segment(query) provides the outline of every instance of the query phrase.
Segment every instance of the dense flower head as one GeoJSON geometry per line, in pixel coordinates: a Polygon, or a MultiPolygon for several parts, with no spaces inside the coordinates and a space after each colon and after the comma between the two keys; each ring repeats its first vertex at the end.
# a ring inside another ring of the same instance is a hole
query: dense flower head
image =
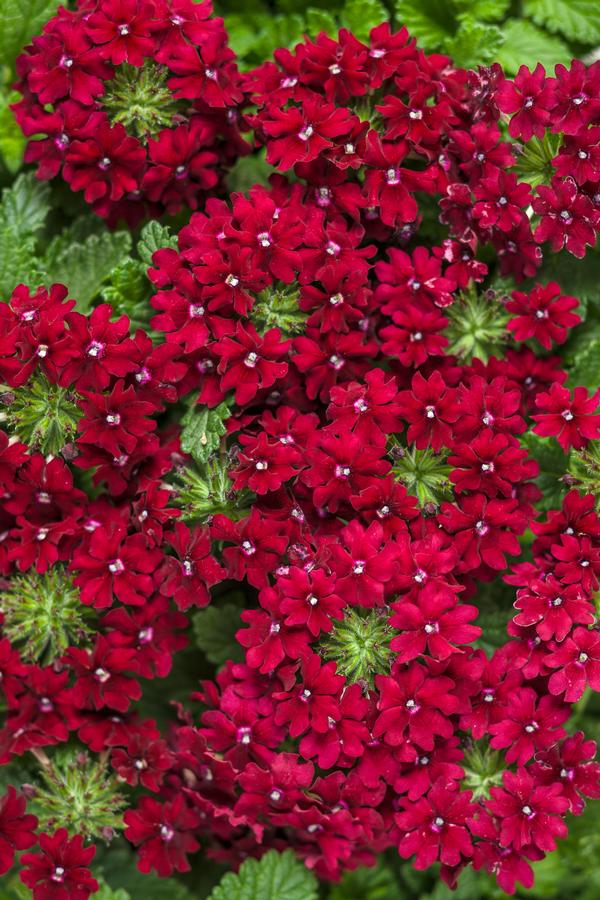
{"type": "Polygon", "coordinates": [[[243,98],[234,53],[229,47],[222,19],[213,17],[210,0],[197,4],[189,0],[168,3],[157,0],[129,0],[116,4],[103,0],[68,10],[61,7],[18,60],[19,88],[24,98],[13,108],[28,142],[25,159],[38,165],[38,178],[49,179],[60,174],[73,191],[82,191],[85,200],[100,215],[114,222],[122,218],[132,223],[149,215],[174,214],[184,206],[192,208],[218,187],[225,166],[248,149],[241,136],[238,109],[243,98]]]}
{"type": "MultiPolygon", "coordinates": [[[[343,29],[336,40],[321,34],[240,77],[219,21],[205,4],[100,0],[56,15],[21,57],[19,120],[32,141],[27,152],[44,179],[59,173],[109,220],[195,208],[174,245],[155,251],[148,277],[154,288],[149,335],[102,301],[81,312],[64,287],[17,287],[0,311],[0,369],[2,381],[0,576],[27,586],[27,603],[61,611],[60,641],[27,641],[30,620],[3,603],[0,626],[0,690],[8,714],[0,732],[0,763],[31,754],[48,778],[62,752],[98,754],[100,809],[120,810],[93,833],[71,835],[51,816],[57,783],[30,791],[49,810],[39,824],[39,849],[22,857],[22,879],[38,897],[86,897],[96,889],[93,842],[123,827],[143,873],[187,872],[199,848],[232,865],[287,843],[316,874],[331,881],[390,847],[422,869],[437,862],[451,887],[467,864],[494,873],[503,891],[532,885],[532,867],[567,834],[566,817],[600,794],[594,742],[568,732],[569,716],[586,690],[600,691],[600,645],[595,602],[600,585],[600,521],[594,499],[562,477],[548,505],[538,446],[558,455],[592,453],[600,434],[599,393],[571,384],[557,354],[581,320],[569,285],[545,278],[541,243],[582,256],[598,228],[595,166],[598,64],[560,69],[557,79],[522,68],[512,82],[497,68],[468,73],[381,24],[364,43],[343,29]],[[192,711],[173,696],[169,727],[145,716],[144,694],[154,698],[192,632],[206,656],[192,711]],[[198,202],[217,186],[220,165],[243,151],[239,128],[252,128],[274,171],[266,184],[198,202]],[[513,138],[563,135],[549,184],[533,186],[520,179],[517,158],[524,150],[501,136],[500,111],[513,138]],[[160,95],[165,122],[142,103],[144,89],[160,95]],[[138,118],[121,101],[137,90],[138,118]],[[238,123],[244,93],[256,109],[238,123]],[[490,602],[502,621],[498,630],[485,617],[490,602]]],[[[37,839],[24,799],[11,788],[0,804],[0,870],[37,839]]]]}

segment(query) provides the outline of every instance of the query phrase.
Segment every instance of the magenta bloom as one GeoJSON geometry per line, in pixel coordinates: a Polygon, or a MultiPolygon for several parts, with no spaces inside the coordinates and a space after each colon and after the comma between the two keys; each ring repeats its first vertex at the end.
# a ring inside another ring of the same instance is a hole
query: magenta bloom
{"type": "Polygon", "coordinates": [[[32,890],[34,900],[85,900],[100,887],[93,877],[88,867],[96,852],[96,846],[84,847],[81,834],[69,839],[66,829],[62,828],[51,835],[43,833],[39,837],[40,853],[26,853],[20,858],[23,868],[20,874],[21,881],[32,890]]]}
{"type": "Polygon", "coordinates": [[[437,860],[446,865],[453,866],[458,865],[462,859],[470,857],[474,851],[468,826],[468,820],[476,808],[471,802],[471,792],[467,791],[449,790],[445,782],[441,778],[432,787],[428,794],[410,805],[407,809],[395,816],[396,823],[402,831],[407,832],[401,839],[397,850],[405,860],[416,853],[414,865],[415,869],[426,869],[437,860]]]}

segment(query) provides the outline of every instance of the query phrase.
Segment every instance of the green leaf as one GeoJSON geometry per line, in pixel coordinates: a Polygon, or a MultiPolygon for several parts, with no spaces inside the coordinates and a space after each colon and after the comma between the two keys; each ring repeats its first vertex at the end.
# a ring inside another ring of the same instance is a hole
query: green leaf
{"type": "Polygon", "coordinates": [[[552,160],[558,153],[562,140],[562,136],[548,133],[541,139],[534,137],[524,145],[522,153],[518,157],[514,168],[521,181],[525,181],[532,187],[536,187],[541,184],[548,184],[555,173],[555,169],[552,165],[552,160]]]}
{"type": "Polygon", "coordinates": [[[555,439],[545,438],[530,432],[521,437],[531,456],[538,462],[540,469],[539,474],[535,480],[543,495],[540,504],[542,509],[547,510],[560,506],[565,492],[565,485],[561,480],[566,471],[568,459],[555,439]]]}
{"type": "Polygon", "coordinates": [[[237,874],[227,873],[210,895],[208,900],[317,900],[317,881],[314,875],[301,863],[292,850],[287,850],[282,853],[270,849],[260,860],[249,859],[244,862],[237,874]]]}
{"type": "Polygon", "coordinates": [[[0,155],[7,170],[14,175],[22,165],[24,149],[26,144],[26,139],[16,121],[10,105],[20,99],[20,95],[16,92],[0,92],[0,155]]]}
{"type": "Polygon", "coordinates": [[[43,279],[42,270],[36,255],[36,236],[43,226],[49,210],[49,188],[47,184],[38,181],[32,173],[20,175],[10,188],[4,189],[0,203],[0,295],[4,300],[21,281],[36,287],[43,279]]]}
{"type": "Polygon", "coordinates": [[[36,179],[32,172],[19,176],[10,188],[5,189],[2,194],[0,214],[3,223],[22,237],[28,235],[36,235],[43,227],[50,208],[50,189],[47,184],[36,179]]]}
{"type": "Polygon", "coordinates": [[[306,12],[306,31],[310,36],[315,37],[323,31],[330,36],[335,37],[339,28],[334,17],[328,10],[309,7],[306,12]]]}
{"type": "Polygon", "coordinates": [[[513,18],[506,21],[502,28],[505,40],[498,52],[498,60],[509,75],[515,74],[525,61],[532,70],[539,61],[548,69],[552,68],[555,63],[569,63],[572,54],[567,45],[559,38],[548,34],[526,20],[513,18]]]}
{"type": "Polygon", "coordinates": [[[152,256],[157,250],[167,248],[177,249],[177,237],[171,233],[170,228],[152,220],[143,227],[137,246],[137,252],[142,262],[149,268],[152,264],[152,256]]]}
{"type": "Polygon", "coordinates": [[[144,898],[151,900],[194,900],[194,895],[175,878],[160,878],[153,873],[147,874],[140,873],[136,865],[137,859],[135,853],[123,837],[118,837],[107,847],[99,842],[93,864],[94,871],[100,873],[106,885],[114,892],[104,895],[107,900],[120,900],[144,898]]]}
{"type": "Polygon", "coordinates": [[[399,887],[393,873],[381,858],[375,867],[360,867],[353,871],[347,871],[339,884],[334,884],[329,892],[328,900],[399,900],[399,887]]]}
{"type": "MultiPolygon", "coordinates": [[[[229,192],[245,192],[257,184],[267,187],[269,177],[273,174],[272,167],[267,164],[264,149],[258,153],[240,157],[226,175],[226,184],[229,192]]],[[[315,36],[320,29],[311,33],[315,36]]]]}
{"type": "Polygon", "coordinates": [[[9,65],[13,67],[14,60],[29,40],[39,32],[46,21],[54,15],[59,4],[56,0],[0,0],[0,57],[3,65],[9,65]]]}
{"type": "Polygon", "coordinates": [[[477,21],[469,16],[462,21],[454,37],[444,42],[443,49],[453,60],[457,65],[466,68],[473,68],[480,65],[492,62],[497,57],[497,52],[504,40],[502,31],[494,25],[487,25],[477,21]]]}
{"type": "Polygon", "coordinates": [[[196,643],[206,656],[208,660],[218,666],[222,666],[229,658],[240,663],[244,658],[244,651],[235,638],[235,633],[244,625],[240,619],[241,607],[232,603],[226,603],[221,606],[211,605],[204,609],[197,611],[193,617],[193,630],[196,643]]]}
{"type": "Polygon", "coordinates": [[[68,229],[52,241],[48,249],[44,262],[47,283],[61,283],[67,286],[70,294],[77,302],[77,310],[84,313],[89,311],[92,301],[99,293],[104,283],[119,264],[127,257],[131,247],[131,238],[129,233],[124,231],[114,232],[105,231],[99,234],[90,234],[82,244],[73,244],[70,230],[68,229]]]}
{"type": "Polygon", "coordinates": [[[388,12],[384,5],[378,0],[347,0],[341,14],[341,26],[348,28],[358,39],[363,41],[368,39],[371,30],[389,18],[388,12]]]}
{"type": "Polygon", "coordinates": [[[445,0],[396,0],[395,10],[397,26],[405,26],[412,36],[416,37],[421,48],[427,50],[439,50],[440,45],[448,38],[453,36],[456,26],[456,20],[452,12],[450,4],[445,0]]]}
{"type": "Polygon", "coordinates": [[[569,386],[574,387],[580,385],[588,388],[591,394],[597,389],[600,384],[600,337],[594,339],[586,340],[584,348],[577,355],[572,366],[569,370],[569,386]]]}
{"type": "Polygon", "coordinates": [[[185,453],[189,453],[196,462],[203,463],[207,462],[212,453],[219,448],[221,438],[226,432],[225,420],[230,416],[229,401],[225,401],[215,408],[211,409],[205,406],[199,406],[194,402],[182,418],[181,423],[183,427],[181,434],[181,448],[185,453]]]}
{"type": "Polygon", "coordinates": [[[593,44],[600,40],[600,5],[597,0],[525,0],[523,7],[523,15],[532,18],[535,23],[545,27],[553,33],[559,33],[571,40],[578,41],[585,44],[593,44]]]}
{"type": "Polygon", "coordinates": [[[453,0],[459,16],[466,14],[476,20],[491,21],[499,21],[503,19],[510,5],[510,0],[453,0]]]}
{"type": "Polygon", "coordinates": [[[110,274],[110,281],[101,291],[102,299],[111,304],[116,315],[126,314],[130,320],[130,328],[132,332],[141,327],[148,331],[149,321],[153,313],[149,302],[151,286],[146,273],[147,269],[146,264],[137,259],[127,258],[120,263],[110,274]]]}

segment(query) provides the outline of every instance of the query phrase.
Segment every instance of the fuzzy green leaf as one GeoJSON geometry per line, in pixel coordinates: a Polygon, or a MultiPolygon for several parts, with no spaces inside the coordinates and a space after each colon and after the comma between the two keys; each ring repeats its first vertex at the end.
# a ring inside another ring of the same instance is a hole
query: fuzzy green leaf
{"type": "Polygon", "coordinates": [[[306,29],[308,34],[315,38],[319,33],[324,32],[330,36],[334,37],[337,33],[337,24],[333,15],[328,10],[309,7],[306,12],[306,29]]]}
{"type": "Polygon", "coordinates": [[[360,40],[367,40],[372,29],[388,19],[388,12],[384,5],[377,0],[347,0],[341,14],[341,25],[347,28],[360,40]]]}
{"type": "Polygon", "coordinates": [[[0,299],[7,299],[15,286],[21,282],[36,286],[42,281],[42,272],[36,256],[36,235],[44,225],[49,209],[49,186],[36,180],[32,172],[19,176],[10,188],[6,188],[3,192],[0,204],[0,299]]]}
{"type": "Polygon", "coordinates": [[[211,605],[204,609],[197,611],[193,617],[193,630],[196,643],[206,656],[208,660],[218,666],[223,665],[229,658],[240,663],[244,658],[244,651],[235,638],[235,633],[244,625],[240,619],[241,607],[232,603],[226,603],[221,606],[211,605]]]}
{"type": "Polygon", "coordinates": [[[573,364],[569,371],[569,385],[573,387],[580,385],[588,388],[591,393],[598,389],[600,385],[600,337],[593,339],[586,340],[584,347],[576,356],[573,364]]]}
{"type": "Polygon", "coordinates": [[[492,62],[496,58],[498,50],[504,41],[501,29],[493,25],[487,25],[477,21],[469,16],[462,21],[454,37],[444,42],[443,49],[453,60],[457,65],[466,68],[473,68],[479,65],[492,62]]]}
{"type": "Polygon", "coordinates": [[[445,40],[453,35],[456,25],[456,21],[449,3],[445,0],[397,0],[395,9],[397,25],[406,27],[412,36],[416,37],[420,46],[426,50],[438,50],[445,40]]]}
{"type": "Polygon", "coordinates": [[[476,20],[491,21],[499,21],[504,17],[510,5],[510,0],[453,0],[459,16],[467,15],[476,20]]]}
{"type": "Polygon", "coordinates": [[[259,860],[249,859],[244,862],[237,874],[227,873],[210,895],[208,900],[317,900],[317,882],[314,874],[305,867],[291,850],[280,853],[271,849],[259,860]]]}
{"type": "Polygon", "coordinates": [[[144,874],[140,873],[136,865],[136,854],[124,838],[118,837],[108,847],[99,842],[93,864],[94,872],[100,874],[104,882],[113,893],[93,895],[94,899],[98,896],[106,896],[106,900],[120,900],[144,898],[151,900],[193,900],[194,896],[183,884],[173,877],[165,878],[158,877],[154,873],[144,874]]]}
{"type": "Polygon", "coordinates": [[[517,157],[517,161],[514,167],[521,181],[525,181],[532,187],[536,187],[541,184],[549,184],[556,171],[552,165],[552,160],[558,153],[562,140],[562,136],[548,133],[541,139],[534,137],[524,145],[522,154],[517,157]]]}
{"type": "Polygon", "coordinates": [[[45,22],[53,16],[59,4],[56,0],[0,0],[0,58],[3,64],[12,66],[15,59],[28,41],[40,31],[45,22]]]}
{"type": "Polygon", "coordinates": [[[524,434],[522,439],[530,454],[538,463],[540,470],[535,482],[543,494],[540,504],[541,508],[545,510],[560,506],[565,490],[565,485],[561,480],[567,469],[567,458],[556,440],[542,437],[531,432],[524,434]]]}
{"type": "Polygon", "coordinates": [[[328,900],[381,900],[399,900],[399,886],[391,870],[385,862],[380,858],[377,865],[371,868],[365,867],[360,867],[353,871],[346,872],[339,884],[333,885],[328,896],[328,900]]]}
{"type": "MultiPolygon", "coordinates": [[[[19,176],[10,188],[5,189],[2,194],[2,200],[0,208],[0,218],[3,224],[11,229],[22,237],[37,234],[44,225],[50,208],[50,189],[48,185],[36,179],[32,172],[19,176]]],[[[11,253],[14,248],[10,247],[11,253]]]]}
{"type": "Polygon", "coordinates": [[[181,448],[185,453],[189,453],[196,462],[206,463],[213,452],[219,448],[221,438],[226,432],[226,427],[224,423],[230,414],[228,402],[224,402],[212,410],[205,406],[199,406],[194,402],[182,418],[181,448]]]}
{"type": "Polygon", "coordinates": [[[52,241],[48,249],[44,263],[48,284],[57,282],[67,285],[70,294],[77,302],[77,310],[84,313],[89,311],[92,301],[99,293],[103,285],[117,266],[127,257],[131,247],[131,237],[127,231],[105,232],[89,235],[82,244],[73,244],[68,230],[52,241]]]}
{"type": "Polygon", "coordinates": [[[600,5],[597,0],[525,0],[523,7],[523,15],[532,18],[535,23],[554,33],[559,33],[568,39],[588,44],[592,44],[600,40],[600,5]]]}
{"type": "Polygon", "coordinates": [[[119,315],[126,314],[130,320],[130,328],[133,333],[138,328],[148,329],[150,319],[153,312],[149,302],[151,287],[146,272],[146,265],[139,260],[128,258],[120,263],[110,274],[110,281],[101,291],[102,299],[111,304],[115,313],[119,315]]]}
{"type": "Polygon", "coordinates": [[[146,224],[142,230],[140,236],[137,246],[137,252],[142,262],[149,268],[152,264],[152,257],[155,252],[160,249],[167,248],[177,249],[177,237],[171,233],[170,228],[159,223],[154,220],[146,224]]]}
{"type": "Polygon", "coordinates": [[[17,92],[4,93],[0,94],[0,156],[6,169],[13,175],[17,172],[22,163],[26,139],[16,121],[10,105],[21,97],[17,92]]]}
{"type": "Polygon", "coordinates": [[[539,61],[548,69],[552,69],[555,63],[568,63],[572,55],[567,45],[560,38],[548,34],[526,20],[513,18],[506,21],[502,27],[505,40],[498,52],[498,60],[509,75],[515,74],[525,61],[532,70],[539,61]]]}

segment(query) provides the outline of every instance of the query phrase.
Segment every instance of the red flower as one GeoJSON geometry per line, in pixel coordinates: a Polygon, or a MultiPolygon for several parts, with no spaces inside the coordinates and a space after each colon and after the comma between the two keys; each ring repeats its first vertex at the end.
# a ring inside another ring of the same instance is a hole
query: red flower
{"type": "Polygon", "coordinates": [[[550,349],[553,342],[559,344],[564,343],[567,338],[569,329],[581,322],[580,316],[570,311],[579,305],[576,298],[562,295],[559,285],[554,281],[545,286],[536,285],[529,295],[519,291],[512,291],[511,299],[506,305],[507,310],[514,315],[507,327],[513,332],[516,340],[523,341],[534,337],[545,349],[550,349]]]}
{"type": "Polygon", "coordinates": [[[101,709],[107,706],[120,712],[126,712],[132,700],[140,699],[142,692],[139,682],[129,676],[133,673],[137,673],[136,650],[112,647],[102,635],[98,635],[92,652],[70,647],[66,658],[75,673],[76,679],[71,695],[75,704],[79,708],[101,709]]]}
{"type": "Polygon", "coordinates": [[[569,709],[548,696],[542,696],[539,700],[535,691],[531,688],[521,688],[512,695],[500,721],[490,726],[489,731],[493,736],[489,745],[494,748],[507,748],[506,759],[507,763],[515,762],[519,765],[523,765],[539,750],[545,750],[566,734],[560,726],[568,718],[569,709]]]}
{"type": "Polygon", "coordinates": [[[383,736],[390,746],[406,746],[410,742],[425,750],[433,750],[436,734],[448,739],[452,734],[453,728],[449,716],[458,710],[458,697],[452,692],[455,686],[453,679],[444,676],[433,677],[423,665],[412,662],[408,669],[398,672],[396,676],[377,675],[376,682],[380,695],[378,706],[380,712],[373,729],[374,737],[383,736]]]}
{"type": "Polygon", "coordinates": [[[120,200],[125,194],[133,192],[139,188],[145,156],[144,151],[136,139],[129,137],[121,123],[112,127],[104,122],[89,138],[73,141],[66,154],[63,172],[65,179],[74,191],[83,190],[86,202],[94,204],[98,212],[105,215],[109,208],[109,203],[120,200]]]}
{"type": "Polygon", "coordinates": [[[13,786],[9,785],[6,792],[0,800],[0,875],[4,875],[12,867],[16,851],[27,849],[38,841],[35,832],[38,822],[35,816],[26,814],[26,800],[22,795],[18,794],[13,786]]]}
{"type": "Polygon", "coordinates": [[[517,851],[532,845],[546,852],[556,849],[555,838],[564,838],[567,834],[567,827],[561,817],[569,807],[569,801],[562,793],[562,786],[557,783],[549,785],[537,785],[532,776],[527,769],[519,768],[517,772],[505,771],[503,775],[503,787],[490,787],[491,799],[486,803],[490,812],[501,820],[500,845],[513,848],[517,851]]]}
{"type": "Polygon", "coordinates": [[[473,846],[468,826],[468,821],[475,808],[471,801],[471,792],[467,791],[450,790],[443,779],[438,779],[426,796],[407,806],[406,810],[395,815],[395,821],[402,831],[407,832],[401,839],[397,849],[404,860],[416,853],[415,869],[425,869],[438,860],[446,865],[455,866],[473,854],[473,846]]]}
{"type": "Polygon", "coordinates": [[[597,438],[600,434],[600,414],[596,413],[600,396],[600,391],[590,397],[585,387],[575,387],[572,398],[569,390],[554,382],[548,392],[539,393],[536,398],[536,406],[541,412],[533,417],[535,423],[534,432],[543,436],[556,436],[559,443],[565,452],[571,447],[578,449],[584,448],[589,440],[597,438]]]}
{"type": "Polygon", "coordinates": [[[145,795],[141,798],[138,807],[127,811],[124,816],[126,826],[125,837],[138,847],[138,869],[144,873],[148,873],[153,869],[162,877],[168,876],[174,871],[184,872],[190,869],[186,855],[197,850],[200,846],[192,833],[199,823],[199,817],[196,811],[187,806],[182,795],[177,795],[173,800],[163,803],[145,795]]]}
{"type": "Polygon", "coordinates": [[[109,529],[99,528],[95,529],[87,546],[75,551],[71,565],[73,569],[80,572],[73,581],[81,588],[81,600],[85,604],[100,608],[111,607],[115,598],[122,603],[141,606],[145,604],[153,586],[152,575],[163,555],[159,551],[148,547],[142,535],[125,536],[123,526],[115,526],[109,529]]]}
{"type": "Polygon", "coordinates": [[[285,617],[285,625],[290,626],[305,626],[314,638],[322,632],[330,632],[333,627],[332,619],[341,620],[344,602],[335,592],[336,577],[327,576],[323,570],[315,569],[310,573],[294,565],[286,574],[279,577],[276,585],[283,597],[280,608],[285,617]]]}
{"type": "Polygon", "coordinates": [[[345,678],[335,674],[335,663],[331,662],[322,665],[318,654],[312,654],[301,663],[300,680],[290,691],[276,692],[272,697],[278,703],[275,712],[275,722],[279,725],[289,725],[289,735],[294,738],[310,729],[324,734],[329,729],[329,720],[337,721],[340,717],[339,705],[336,698],[344,684],[345,678]]]}
{"type": "Polygon", "coordinates": [[[564,247],[576,257],[581,258],[585,255],[587,245],[592,246],[596,240],[596,230],[600,223],[599,214],[586,195],[578,191],[577,184],[571,176],[565,179],[553,178],[551,186],[541,185],[537,188],[537,194],[532,203],[534,212],[541,216],[541,220],[534,234],[535,240],[539,243],[549,241],[553,251],[559,251],[564,247]]]}
{"type": "Polygon", "coordinates": [[[137,399],[135,390],[131,387],[125,388],[123,382],[119,380],[109,394],[100,394],[87,391],[82,392],[83,399],[78,402],[85,416],[78,423],[79,436],[77,442],[98,445],[117,457],[123,451],[129,453],[133,452],[140,437],[156,429],[156,423],[144,417],[156,412],[154,404],[137,399]]]}
{"type": "Polygon", "coordinates": [[[423,449],[430,444],[433,450],[437,452],[445,445],[450,447],[452,440],[452,425],[459,417],[455,390],[447,386],[441,374],[436,370],[427,380],[418,371],[413,377],[410,390],[400,392],[398,399],[403,409],[403,417],[410,423],[407,435],[408,440],[415,443],[418,449],[423,449]]]}
{"type": "Polygon", "coordinates": [[[545,69],[540,62],[532,73],[526,66],[522,65],[513,81],[501,79],[497,86],[494,99],[502,112],[511,114],[509,125],[509,131],[512,136],[528,142],[532,136],[542,138],[550,121],[552,111],[556,104],[555,89],[555,80],[546,76],[545,69]]]}
{"type": "Polygon", "coordinates": [[[470,605],[456,605],[455,600],[441,594],[437,594],[435,588],[423,590],[420,594],[418,605],[401,600],[391,604],[396,613],[389,620],[390,624],[403,632],[391,640],[390,647],[397,655],[398,663],[407,663],[427,652],[434,660],[445,660],[453,653],[461,651],[458,645],[471,643],[482,634],[481,628],[467,624],[478,616],[478,608],[470,605]]]}
{"type": "Polygon", "coordinates": [[[79,834],[70,839],[66,829],[62,828],[51,835],[44,833],[39,836],[40,853],[26,853],[21,858],[21,863],[24,867],[20,874],[21,881],[32,890],[34,900],[86,900],[93,893],[99,889],[99,884],[92,876],[88,867],[96,852],[96,846],[83,847],[83,837],[79,834]]]}
{"type": "Polygon", "coordinates": [[[280,331],[276,328],[269,330],[262,338],[251,323],[243,324],[238,322],[234,337],[226,337],[212,345],[212,350],[220,359],[218,370],[221,375],[220,387],[223,392],[234,388],[236,402],[241,405],[251,401],[259,389],[271,387],[277,379],[283,378],[287,372],[287,362],[278,361],[287,353],[290,341],[280,342],[280,331]]]}
{"type": "Polygon", "coordinates": [[[207,530],[198,528],[191,532],[181,521],[174,524],[174,531],[166,535],[166,542],[175,550],[177,557],[166,557],[163,568],[163,579],[160,590],[164,594],[173,598],[179,609],[186,610],[192,605],[205,606],[211,601],[208,588],[224,578],[225,572],[211,554],[211,540],[207,530]]]}
{"type": "Polygon", "coordinates": [[[96,11],[91,14],[87,20],[86,31],[94,41],[102,47],[102,55],[116,66],[124,62],[137,66],[142,66],[145,56],[151,52],[153,43],[150,37],[152,31],[154,8],[151,3],[140,3],[135,0],[101,0],[96,11]]]}
{"type": "Polygon", "coordinates": [[[594,690],[600,690],[600,637],[593,631],[579,627],[574,629],[572,636],[567,638],[552,652],[546,655],[545,661],[549,667],[559,670],[552,674],[549,680],[549,689],[552,694],[559,695],[564,694],[564,699],[568,704],[579,700],[588,684],[594,690]]]}
{"type": "Polygon", "coordinates": [[[600,798],[600,763],[594,761],[596,753],[596,742],[584,739],[584,732],[578,731],[560,743],[536,755],[536,760],[530,770],[539,783],[548,785],[558,782],[562,784],[563,792],[570,802],[570,811],[575,815],[581,814],[586,806],[583,797],[600,798]]]}
{"type": "Polygon", "coordinates": [[[267,162],[278,166],[284,171],[293,167],[296,163],[313,161],[325,150],[333,146],[332,138],[338,138],[347,134],[352,126],[352,120],[348,111],[323,102],[317,95],[307,92],[302,99],[302,107],[290,107],[283,109],[276,106],[267,106],[266,112],[261,115],[260,126],[271,139],[267,146],[267,162]]]}

